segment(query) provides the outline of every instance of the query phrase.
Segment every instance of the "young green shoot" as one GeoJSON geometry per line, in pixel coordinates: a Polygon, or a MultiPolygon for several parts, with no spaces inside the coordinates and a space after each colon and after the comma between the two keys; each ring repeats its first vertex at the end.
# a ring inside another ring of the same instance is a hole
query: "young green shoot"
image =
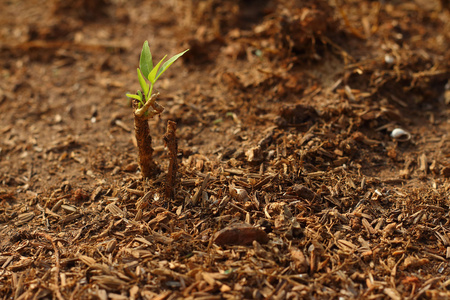
{"type": "Polygon", "coordinates": [[[155,84],[162,74],[180,57],[190,49],[188,49],[175,55],[167,61],[163,63],[163,62],[167,56],[166,54],[154,67],[152,56],[148,42],[149,41],[145,41],[141,52],[139,64],[139,68],[137,68],[137,74],[141,90],[138,90],[136,94],[127,93],[126,96],[133,99],[137,100],[139,103],[138,109],[134,112],[137,116],[141,116],[145,115],[150,117],[161,112],[153,106],[155,102],[158,94],[152,94],[155,84]],[[154,107],[154,111],[148,111],[150,107],[154,107]]]}
{"type": "Polygon", "coordinates": [[[164,107],[156,102],[159,93],[153,93],[155,84],[162,74],[180,57],[188,50],[186,50],[174,56],[165,62],[164,61],[167,56],[165,56],[154,66],[152,56],[147,40],[145,41],[141,53],[137,73],[138,79],[141,89],[135,94],[126,93],[127,97],[131,98],[134,110],[134,121],[137,146],[138,146],[139,163],[142,174],[144,178],[149,178],[159,172],[158,165],[154,162],[152,154],[154,150],[151,145],[152,141],[148,119],[163,112],[164,107]]]}

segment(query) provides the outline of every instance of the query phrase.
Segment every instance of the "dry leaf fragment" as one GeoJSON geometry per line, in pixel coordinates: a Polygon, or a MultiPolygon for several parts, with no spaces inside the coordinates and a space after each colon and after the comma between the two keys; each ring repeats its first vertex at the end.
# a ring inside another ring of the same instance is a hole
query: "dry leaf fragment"
{"type": "Polygon", "coordinates": [[[66,212],[71,213],[77,212],[77,208],[75,207],[76,206],[63,204],[62,203],[61,208],[63,208],[66,212]]]}
{"type": "Polygon", "coordinates": [[[112,253],[114,250],[117,244],[117,240],[115,239],[113,239],[109,241],[106,246],[106,253],[112,253]]]}
{"type": "Polygon", "coordinates": [[[225,228],[218,232],[214,236],[214,242],[218,245],[222,246],[227,245],[251,245],[255,240],[260,243],[264,244],[269,241],[269,239],[266,232],[261,229],[252,226],[247,224],[234,224],[225,228]]]}
{"type": "Polygon", "coordinates": [[[82,216],[80,215],[82,214],[77,213],[73,213],[68,215],[67,216],[59,222],[62,224],[66,224],[72,222],[72,221],[77,219],[82,216]]]}
{"type": "Polygon", "coordinates": [[[143,244],[146,244],[148,246],[152,246],[153,244],[149,241],[146,239],[142,237],[136,237],[134,240],[139,242],[143,244]]]}
{"type": "Polygon", "coordinates": [[[378,231],[374,229],[368,221],[367,219],[363,218],[362,220],[362,224],[369,233],[370,234],[376,234],[377,232],[378,231]]]}
{"type": "Polygon", "coordinates": [[[95,259],[87,256],[81,255],[80,257],[79,255],[79,260],[81,261],[90,267],[91,267],[96,264],[96,263],[95,259]]]}
{"type": "Polygon", "coordinates": [[[52,208],[51,211],[53,212],[57,212],[64,202],[64,199],[60,199],[52,208]]]}
{"type": "Polygon", "coordinates": [[[114,276],[108,275],[100,275],[96,276],[92,276],[92,281],[96,283],[101,287],[107,290],[116,290],[122,288],[126,286],[126,282],[114,276]]]}
{"type": "Polygon", "coordinates": [[[115,204],[113,203],[111,203],[107,205],[106,208],[111,214],[117,217],[124,218],[126,217],[126,213],[115,204]]]}
{"type": "Polygon", "coordinates": [[[34,212],[25,212],[27,213],[23,213],[18,216],[18,221],[16,222],[16,226],[19,226],[24,224],[27,223],[32,220],[35,216],[34,212]]]}
{"type": "Polygon", "coordinates": [[[351,242],[346,240],[341,239],[336,241],[336,245],[342,250],[349,252],[354,252],[357,248],[357,246],[352,243],[351,242]]]}

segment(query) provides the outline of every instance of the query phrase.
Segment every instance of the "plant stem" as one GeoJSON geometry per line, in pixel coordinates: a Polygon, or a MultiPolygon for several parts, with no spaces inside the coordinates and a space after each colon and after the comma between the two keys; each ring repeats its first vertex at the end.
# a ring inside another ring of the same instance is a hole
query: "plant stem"
{"type": "Polygon", "coordinates": [[[138,111],[139,105],[139,101],[133,99],[134,115],[134,121],[136,138],[137,142],[139,159],[139,163],[143,177],[148,178],[159,173],[159,169],[153,159],[153,149],[151,145],[152,139],[150,133],[150,129],[148,123],[148,118],[144,115],[139,115],[135,113],[138,111]]]}
{"type": "Polygon", "coordinates": [[[149,101],[151,100],[152,91],[154,86],[151,82],[150,85],[150,87],[148,95],[144,95],[146,96],[146,100],[149,101]]]}

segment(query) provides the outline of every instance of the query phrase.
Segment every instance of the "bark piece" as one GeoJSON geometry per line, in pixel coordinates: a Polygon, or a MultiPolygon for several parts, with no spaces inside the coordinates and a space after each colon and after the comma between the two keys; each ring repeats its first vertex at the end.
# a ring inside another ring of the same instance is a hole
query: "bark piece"
{"type": "Polygon", "coordinates": [[[214,242],[218,245],[222,246],[227,245],[251,245],[255,240],[260,243],[263,244],[267,243],[270,240],[267,234],[264,230],[252,226],[247,224],[239,224],[241,223],[231,225],[221,230],[214,235],[214,242]]]}

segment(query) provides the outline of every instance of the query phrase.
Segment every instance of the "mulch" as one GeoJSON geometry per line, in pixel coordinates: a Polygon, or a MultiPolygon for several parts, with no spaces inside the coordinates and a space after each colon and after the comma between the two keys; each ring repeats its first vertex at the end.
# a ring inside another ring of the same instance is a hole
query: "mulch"
{"type": "MultiPolygon", "coordinates": [[[[16,56],[52,51],[61,67],[75,68],[79,57],[108,55],[100,67],[103,76],[89,75],[81,83],[87,106],[68,108],[60,118],[72,113],[79,126],[48,117],[55,107],[41,107],[33,134],[51,128],[62,136],[43,145],[18,129],[33,123],[13,98],[22,99],[28,90],[20,80],[13,88],[0,83],[0,106],[16,112],[25,119],[17,124],[7,115],[0,124],[0,210],[0,299],[333,299],[409,299],[449,297],[450,222],[449,213],[450,190],[449,85],[449,11],[440,2],[421,7],[422,0],[388,3],[373,1],[268,1],[217,1],[173,1],[154,4],[155,25],[179,35],[178,48],[191,48],[177,70],[189,69],[189,77],[174,71],[171,80],[182,82],[182,91],[162,93],[167,113],[150,122],[157,161],[163,171],[150,179],[141,179],[132,132],[132,109],[125,106],[123,85],[134,82],[137,48],[87,39],[57,41],[43,27],[24,41],[1,45],[0,62],[5,66],[16,56]],[[174,154],[164,149],[162,138],[167,120],[175,120],[178,139],[178,167],[173,166],[174,154]],[[108,97],[117,111],[102,112],[102,97],[108,97]],[[395,127],[403,129],[408,135],[390,136],[395,127]],[[109,88],[107,94],[89,96],[89,92],[109,88]],[[113,76],[119,68],[128,75],[113,76]],[[171,158],[171,175],[165,175],[171,158]],[[104,131],[92,130],[97,123],[104,131]],[[47,118],[50,125],[39,125],[47,118]]],[[[137,30],[139,38],[132,45],[141,45],[146,33],[134,17],[145,7],[145,2],[129,8],[118,3],[107,2],[110,10],[101,10],[101,20],[113,18],[137,30]]],[[[68,27],[90,22],[89,1],[73,1],[77,14],[69,15],[68,27]]],[[[72,8],[57,0],[51,19],[72,8]]],[[[39,96],[27,94],[28,99],[47,94],[36,77],[31,83],[39,96]]],[[[32,57],[24,61],[34,67],[53,62],[32,57]]],[[[20,74],[11,67],[10,81],[18,80],[20,74]]],[[[68,88],[76,82],[77,74],[62,86],[68,88]]],[[[161,40],[155,49],[164,49],[164,33],[160,33],[161,40]]]]}

